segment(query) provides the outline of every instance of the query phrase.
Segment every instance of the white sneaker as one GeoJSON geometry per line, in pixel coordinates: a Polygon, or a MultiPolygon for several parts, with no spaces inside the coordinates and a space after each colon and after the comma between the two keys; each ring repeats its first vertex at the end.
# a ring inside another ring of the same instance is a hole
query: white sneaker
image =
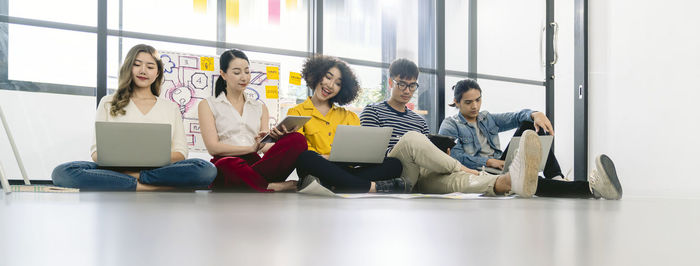
{"type": "Polygon", "coordinates": [[[541,159],[541,146],[538,135],[533,130],[526,130],[522,135],[519,144],[519,148],[515,155],[515,156],[509,167],[509,171],[511,179],[511,192],[515,193],[522,197],[532,197],[535,193],[537,188],[538,174],[538,170],[541,159]]]}
{"type": "Polygon", "coordinates": [[[622,196],[623,192],[619,181],[613,161],[605,154],[602,154],[596,157],[596,168],[593,169],[588,179],[590,189],[596,199],[602,197],[609,200],[619,200],[622,196]]]}

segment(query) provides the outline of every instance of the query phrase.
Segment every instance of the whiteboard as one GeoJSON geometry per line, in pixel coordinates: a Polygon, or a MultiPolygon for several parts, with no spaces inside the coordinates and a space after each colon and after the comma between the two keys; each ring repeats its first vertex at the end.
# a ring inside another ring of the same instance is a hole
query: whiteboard
{"type": "MultiPolygon", "coordinates": [[[[196,55],[169,51],[160,51],[160,57],[164,65],[164,77],[161,89],[161,97],[171,100],[179,106],[183,121],[187,144],[191,151],[206,152],[206,148],[201,137],[198,119],[198,105],[201,100],[214,95],[214,86],[219,75],[219,56],[196,55]]],[[[270,119],[270,128],[274,127],[279,120],[280,113],[279,96],[279,71],[280,63],[250,60],[251,80],[245,92],[247,97],[261,101],[268,107],[270,119]]]]}

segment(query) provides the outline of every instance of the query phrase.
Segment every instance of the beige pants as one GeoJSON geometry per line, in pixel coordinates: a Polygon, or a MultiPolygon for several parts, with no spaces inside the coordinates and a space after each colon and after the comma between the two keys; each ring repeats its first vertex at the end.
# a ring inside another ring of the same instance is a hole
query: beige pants
{"type": "Polygon", "coordinates": [[[438,149],[425,135],[413,131],[409,131],[404,135],[394,147],[388,156],[396,158],[402,162],[403,168],[402,175],[408,185],[414,192],[425,193],[437,193],[441,194],[454,192],[471,193],[483,193],[489,195],[495,195],[493,187],[498,176],[487,174],[474,175],[462,171],[460,162],[438,149]]]}

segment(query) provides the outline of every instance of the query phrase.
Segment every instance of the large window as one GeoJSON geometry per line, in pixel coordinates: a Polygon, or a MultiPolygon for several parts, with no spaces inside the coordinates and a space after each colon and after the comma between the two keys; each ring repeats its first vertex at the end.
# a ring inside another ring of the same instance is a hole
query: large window
{"type": "Polygon", "coordinates": [[[8,59],[8,78],[12,80],[81,86],[93,87],[96,83],[96,75],[95,64],[97,57],[95,42],[97,38],[95,34],[20,25],[9,24],[8,59]]]}
{"type": "Polygon", "coordinates": [[[228,0],[226,10],[226,42],[233,43],[300,51],[306,51],[308,47],[308,0],[290,0],[286,1],[274,0],[265,1],[255,0],[242,0],[236,1],[228,0]]]}
{"type": "Polygon", "coordinates": [[[206,40],[216,40],[217,5],[217,1],[170,0],[165,1],[161,0],[109,0],[108,17],[108,28],[127,31],[155,34],[188,38],[206,40]],[[204,2],[203,6],[197,6],[197,2],[204,2]]]}
{"type": "MultiPolygon", "coordinates": [[[[515,112],[526,108],[544,112],[548,111],[546,102],[547,96],[547,84],[552,81],[545,76],[545,56],[547,52],[545,41],[545,32],[547,24],[546,0],[528,1],[506,0],[482,1],[469,1],[445,0],[445,49],[446,53],[445,62],[446,67],[444,113],[446,117],[458,114],[458,110],[447,105],[453,102],[454,96],[452,88],[458,81],[468,78],[476,79],[483,91],[481,110],[486,110],[492,113],[515,112]]],[[[512,131],[499,134],[506,144],[512,135],[512,131]]]]}
{"type": "MultiPolygon", "coordinates": [[[[280,63],[280,112],[286,115],[286,109],[305,100],[309,93],[304,82],[290,84],[290,75],[300,73],[302,65],[308,55],[318,52],[338,57],[348,62],[360,81],[363,94],[346,108],[359,113],[365,105],[388,99],[388,65],[397,58],[409,58],[420,67],[419,88],[408,106],[426,119],[432,132],[437,132],[441,117],[456,114],[456,109],[445,106],[452,101],[452,85],[462,78],[477,78],[485,92],[484,108],[494,112],[528,108],[545,111],[545,85],[542,48],[545,0],[528,3],[512,0],[476,1],[436,0],[374,1],[368,0],[171,0],[0,0],[0,16],[12,23],[0,23],[0,82],[0,100],[15,132],[24,158],[43,158],[41,146],[62,155],[32,161],[30,179],[50,179],[50,171],[60,162],[87,159],[87,143],[92,137],[92,121],[99,96],[112,93],[117,86],[118,70],[126,53],[134,44],[145,43],[164,51],[216,56],[226,49],[237,48],[244,50],[251,59],[280,63]]],[[[14,162],[9,148],[0,145],[0,158],[5,164],[14,162]]],[[[18,173],[10,169],[10,179],[19,179],[18,173]]]]}
{"type": "Polygon", "coordinates": [[[67,23],[90,26],[97,26],[97,5],[98,1],[92,0],[63,0],[59,1],[43,0],[3,0],[5,6],[9,7],[9,15],[15,17],[67,23]]]}
{"type": "Polygon", "coordinates": [[[419,77],[420,87],[408,107],[425,117],[432,130],[437,131],[435,106],[434,102],[435,98],[436,79],[434,74],[436,70],[435,11],[435,0],[377,1],[366,0],[350,1],[331,0],[324,1],[323,42],[324,53],[350,60],[361,81],[364,94],[355,103],[351,104],[351,109],[360,111],[367,103],[386,100],[389,96],[387,91],[388,81],[387,65],[397,58],[408,58],[425,70],[419,77]],[[383,65],[385,67],[361,67],[361,64],[383,65]]]}

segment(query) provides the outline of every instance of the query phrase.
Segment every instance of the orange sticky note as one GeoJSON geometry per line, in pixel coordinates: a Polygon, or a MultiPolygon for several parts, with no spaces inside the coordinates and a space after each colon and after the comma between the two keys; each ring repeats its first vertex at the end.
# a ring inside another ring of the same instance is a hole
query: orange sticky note
{"type": "Polygon", "coordinates": [[[266,90],[266,98],[269,99],[277,99],[279,98],[278,91],[278,86],[265,86],[266,90]]]}
{"type": "Polygon", "coordinates": [[[267,68],[266,66],[267,78],[267,79],[274,80],[279,80],[279,67],[269,66],[267,68]]]}
{"type": "Polygon", "coordinates": [[[301,74],[299,73],[294,72],[290,72],[290,74],[289,83],[295,85],[301,85],[301,74]]]}

